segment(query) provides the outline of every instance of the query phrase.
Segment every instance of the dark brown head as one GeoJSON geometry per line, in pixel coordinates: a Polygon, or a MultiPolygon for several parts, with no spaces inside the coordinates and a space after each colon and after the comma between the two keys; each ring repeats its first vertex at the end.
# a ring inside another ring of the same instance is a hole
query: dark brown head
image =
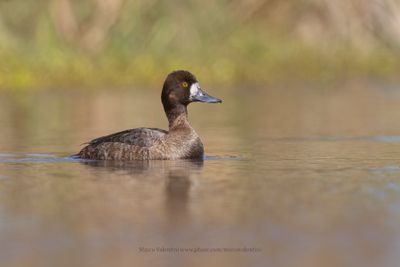
{"type": "Polygon", "coordinates": [[[163,105],[165,110],[178,106],[187,106],[189,103],[194,102],[219,103],[223,102],[219,99],[209,95],[201,89],[199,84],[195,76],[189,72],[183,70],[179,70],[173,72],[168,75],[164,83],[161,97],[163,105]]]}

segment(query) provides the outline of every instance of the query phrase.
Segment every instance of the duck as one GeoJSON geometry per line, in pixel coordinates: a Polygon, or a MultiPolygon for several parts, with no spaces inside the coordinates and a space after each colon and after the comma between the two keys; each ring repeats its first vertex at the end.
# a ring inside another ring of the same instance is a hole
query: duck
{"type": "Polygon", "coordinates": [[[213,103],[222,103],[221,99],[212,96],[208,94],[201,88],[197,79],[193,74],[185,70],[177,70],[168,74],[164,82],[161,94],[161,100],[169,125],[168,131],[156,128],[139,128],[129,129],[97,138],[85,143],[86,146],[79,151],[75,156],[82,159],[123,161],[132,160],[166,160],[189,159],[204,159],[204,146],[199,136],[189,122],[187,108],[189,104],[194,102],[213,103]]]}

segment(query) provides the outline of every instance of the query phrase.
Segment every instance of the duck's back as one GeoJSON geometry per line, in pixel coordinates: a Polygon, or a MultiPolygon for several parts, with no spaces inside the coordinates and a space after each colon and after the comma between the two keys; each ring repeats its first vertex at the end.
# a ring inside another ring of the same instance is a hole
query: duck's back
{"type": "Polygon", "coordinates": [[[156,128],[134,128],[94,139],[88,143],[88,145],[81,150],[78,154],[79,157],[87,159],[101,159],[122,160],[145,159],[150,159],[157,156],[150,153],[155,154],[162,153],[163,147],[163,138],[169,133],[164,130],[156,128]]]}
{"type": "Polygon", "coordinates": [[[114,142],[125,143],[130,145],[134,145],[142,147],[149,147],[155,145],[153,144],[169,132],[164,130],[156,128],[134,128],[136,129],[131,129],[119,132],[91,140],[88,144],[91,145],[95,145],[106,142],[114,142]]]}

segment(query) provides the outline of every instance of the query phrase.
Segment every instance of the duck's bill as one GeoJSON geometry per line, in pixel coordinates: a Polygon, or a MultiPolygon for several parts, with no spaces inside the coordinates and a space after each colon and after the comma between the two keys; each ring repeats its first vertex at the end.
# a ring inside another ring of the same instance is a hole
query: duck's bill
{"type": "Polygon", "coordinates": [[[222,100],[220,99],[209,95],[205,92],[202,89],[198,88],[195,94],[192,94],[191,97],[192,102],[197,102],[214,103],[222,103],[222,100]]]}

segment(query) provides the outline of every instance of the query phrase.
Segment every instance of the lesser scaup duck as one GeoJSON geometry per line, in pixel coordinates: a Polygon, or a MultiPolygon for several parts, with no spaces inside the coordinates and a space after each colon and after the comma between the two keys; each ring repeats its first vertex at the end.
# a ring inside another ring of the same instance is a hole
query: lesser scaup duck
{"type": "Polygon", "coordinates": [[[139,128],[131,129],[97,138],[87,143],[88,145],[81,150],[76,156],[85,159],[110,160],[146,160],[190,159],[203,158],[204,150],[203,145],[198,135],[189,123],[187,115],[187,106],[192,102],[221,103],[221,100],[206,93],[201,89],[195,76],[188,71],[181,70],[172,72],[168,75],[164,83],[161,96],[162,103],[169,123],[169,131],[155,128],[139,128]]]}

